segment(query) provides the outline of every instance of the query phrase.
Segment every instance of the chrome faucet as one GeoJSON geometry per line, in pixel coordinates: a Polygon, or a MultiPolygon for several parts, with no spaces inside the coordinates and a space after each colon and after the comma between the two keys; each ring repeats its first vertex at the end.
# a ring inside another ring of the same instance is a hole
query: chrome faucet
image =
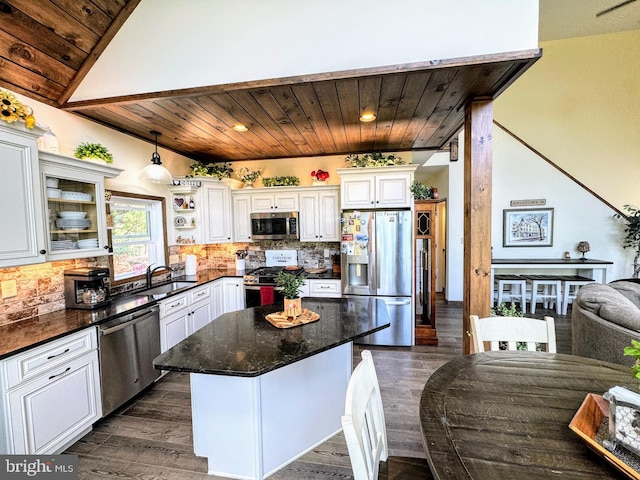
{"type": "Polygon", "coordinates": [[[151,264],[147,267],[146,274],[146,278],[147,288],[150,288],[152,285],[152,280],[153,272],[154,274],[157,270],[161,270],[164,269],[170,272],[174,271],[171,267],[162,265],[154,268],[153,269],[151,268],[153,264],[151,264]]]}

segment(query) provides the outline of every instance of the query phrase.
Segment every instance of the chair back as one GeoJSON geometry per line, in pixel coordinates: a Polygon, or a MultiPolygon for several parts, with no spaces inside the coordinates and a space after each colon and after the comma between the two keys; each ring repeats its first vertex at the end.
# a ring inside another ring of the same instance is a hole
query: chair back
{"type": "Polygon", "coordinates": [[[380,391],[377,376],[370,351],[366,350],[361,353],[362,359],[351,375],[346,394],[345,413],[341,419],[355,480],[377,480],[381,460],[386,462],[388,455],[388,448],[384,415],[380,391]]]}
{"type": "Polygon", "coordinates": [[[471,331],[475,352],[484,352],[487,343],[490,351],[499,350],[499,342],[506,342],[507,350],[517,350],[517,342],[526,343],[527,350],[536,351],[536,343],[545,344],[545,351],[556,353],[556,340],[554,318],[546,316],[544,320],[524,317],[508,317],[500,316],[480,318],[476,315],[471,315],[471,331]]]}

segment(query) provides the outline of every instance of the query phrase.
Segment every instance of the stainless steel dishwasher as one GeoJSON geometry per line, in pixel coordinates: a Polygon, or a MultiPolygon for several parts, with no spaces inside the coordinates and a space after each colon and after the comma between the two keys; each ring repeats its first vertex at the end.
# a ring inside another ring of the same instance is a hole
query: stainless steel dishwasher
{"type": "Polygon", "coordinates": [[[152,383],[160,376],[161,372],[153,367],[153,359],[160,354],[160,340],[159,307],[152,307],[142,311],[138,311],[99,325],[99,344],[100,374],[102,393],[102,412],[104,417],[122,405],[152,383]]]}

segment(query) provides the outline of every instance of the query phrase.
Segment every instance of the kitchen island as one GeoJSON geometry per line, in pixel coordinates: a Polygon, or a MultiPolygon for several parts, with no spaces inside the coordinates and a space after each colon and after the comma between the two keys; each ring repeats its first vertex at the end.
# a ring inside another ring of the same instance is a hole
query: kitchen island
{"type": "Polygon", "coordinates": [[[323,442],[340,431],[347,385],[352,371],[352,340],[390,326],[386,307],[382,301],[363,297],[336,299],[304,298],[303,307],[320,314],[320,319],[312,323],[287,329],[277,329],[263,317],[280,309],[281,305],[268,305],[225,314],[153,360],[157,369],[190,372],[194,453],[208,458],[208,473],[231,478],[263,479],[323,442]]]}

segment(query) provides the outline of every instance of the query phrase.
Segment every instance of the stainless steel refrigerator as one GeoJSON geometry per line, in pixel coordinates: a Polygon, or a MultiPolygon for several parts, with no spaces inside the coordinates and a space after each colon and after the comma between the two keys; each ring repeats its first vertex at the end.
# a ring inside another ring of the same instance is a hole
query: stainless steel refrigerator
{"type": "Polygon", "coordinates": [[[360,211],[344,211],[341,220],[341,251],[342,293],[346,296],[369,296],[372,300],[383,299],[391,319],[391,327],[362,338],[357,343],[377,345],[409,346],[414,343],[414,333],[412,301],[412,275],[413,241],[412,214],[410,210],[364,210],[360,211]]]}

